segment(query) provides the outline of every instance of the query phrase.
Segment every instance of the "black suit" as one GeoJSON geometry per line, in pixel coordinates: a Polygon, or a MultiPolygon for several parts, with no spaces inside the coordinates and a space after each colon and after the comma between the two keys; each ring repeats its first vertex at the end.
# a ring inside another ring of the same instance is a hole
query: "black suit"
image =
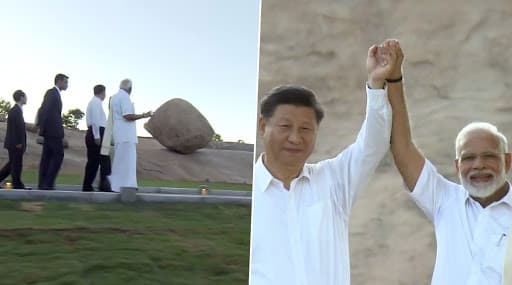
{"type": "Polygon", "coordinates": [[[56,87],[54,87],[46,92],[43,102],[38,112],[38,117],[39,135],[44,138],[43,147],[39,170],[39,179],[38,188],[46,190],[55,189],[55,181],[62,164],[64,153],[63,141],[64,135],[64,131],[61,114],[62,110],[62,103],[60,95],[56,87]]]}
{"type": "Polygon", "coordinates": [[[10,173],[13,183],[13,188],[18,189],[22,189],[25,187],[21,180],[21,176],[23,161],[23,155],[26,149],[26,136],[25,123],[21,107],[17,104],[8,111],[8,114],[6,136],[5,135],[4,148],[8,149],[9,156],[9,160],[6,164],[0,171],[0,181],[4,180],[10,173]]]}

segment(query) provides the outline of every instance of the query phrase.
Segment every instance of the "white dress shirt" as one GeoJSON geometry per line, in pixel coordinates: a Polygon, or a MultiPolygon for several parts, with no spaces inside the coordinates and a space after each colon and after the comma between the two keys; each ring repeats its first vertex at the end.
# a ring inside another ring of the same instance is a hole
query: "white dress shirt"
{"type": "Polygon", "coordinates": [[[88,104],[86,111],[86,122],[87,126],[92,128],[93,135],[95,139],[100,139],[100,127],[106,127],[106,115],[104,111],[102,103],[103,103],[101,99],[94,95],[88,104]]]}
{"type": "Polygon", "coordinates": [[[512,222],[512,189],[499,201],[495,202],[484,208],[469,196],[468,192],[460,185],[449,181],[439,174],[434,166],[426,159],[423,170],[411,195],[416,203],[433,223],[437,242],[437,251],[436,262],[432,280],[433,285],[457,284],[466,285],[501,285],[501,281],[504,263],[505,247],[512,222]]]}
{"type": "Polygon", "coordinates": [[[135,114],[134,106],[130,99],[129,94],[124,90],[120,89],[118,93],[113,96],[111,100],[111,108],[113,119],[113,127],[112,131],[113,135],[114,144],[127,142],[132,143],[137,143],[138,141],[136,131],[136,125],[135,121],[130,121],[126,120],[123,116],[129,114],[135,114]]]}
{"type": "MultiPolygon", "coordinates": [[[[272,176],[263,163],[261,155],[256,164],[254,171],[250,269],[249,284],[254,285],[350,285],[350,276],[348,234],[349,214],[356,198],[367,184],[379,163],[389,148],[391,125],[391,110],[388,102],[386,90],[371,90],[367,89],[367,104],[365,120],[355,142],[335,157],[315,164],[306,164],[299,176],[292,181],[289,192],[284,188],[283,183],[272,176]]],[[[332,135],[342,135],[340,132],[332,135]]]]}

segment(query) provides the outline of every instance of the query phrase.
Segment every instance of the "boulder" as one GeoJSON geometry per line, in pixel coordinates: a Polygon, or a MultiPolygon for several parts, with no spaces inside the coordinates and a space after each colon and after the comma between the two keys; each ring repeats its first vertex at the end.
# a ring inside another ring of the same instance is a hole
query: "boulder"
{"type": "Polygon", "coordinates": [[[193,152],[208,145],[212,139],[214,131],[206,118],[190,103],[183,99],[177,98],[168,101],[158,108],[148,122],[144,124],[144,128],[161,144],[170,150],[184,154],[188,154],[193,152]]]}

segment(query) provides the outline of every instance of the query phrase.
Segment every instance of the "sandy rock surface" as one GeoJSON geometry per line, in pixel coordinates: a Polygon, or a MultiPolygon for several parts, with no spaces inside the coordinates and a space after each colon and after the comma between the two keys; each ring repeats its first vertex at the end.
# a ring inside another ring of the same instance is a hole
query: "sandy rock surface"
{"type": "MultiPolygon", "coordinates": [[[[188,155],[184,155],[169,151],[152,138],[140,138],[137,147],[137,174],[139,179],[154,179],[172,181],[202,181],[252,184],[252,176],[253,146],[248,144],[228,143],[217,143],[215,148],[206,147],[188,155]]],[[[65,135],[69,145],[65,152],[61,173],[79,174],[83,175],[86,162],[85,131],[77,131],[65,129],[65,135]]],[[[28,169],[38,171],[42,147],[37,141],[38,135],[27,131],[27,151],[24,156],[24,169],[28,169]]],[[[5,138],[6,123],[0,123],[0,146],[5,138]]],[[[0,165],[9,160],[7,150],[0,150],[0,165]]]]}

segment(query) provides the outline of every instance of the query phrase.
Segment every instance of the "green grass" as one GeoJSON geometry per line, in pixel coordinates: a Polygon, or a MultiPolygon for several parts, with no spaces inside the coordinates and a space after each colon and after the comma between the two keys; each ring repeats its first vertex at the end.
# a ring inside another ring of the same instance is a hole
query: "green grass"
{"type": "MultiPolygon", "coordinates": [[[[145,179],[138,179],[139,186],[146,187],[164,187],[187,188],[197,188],[201,185],[208,185],[210,189],[236,190],[245,191],[252,191],[252,185],[244,184],[216,183],[197,182],[179,181],[168,181],[145,179]]],[[[76,185],[81,185],[83,177],[82,174],[66,174],[60,173],[57,178],[57,184],[76,185]]],[[[22,174],[22,179],[25,184],[37,184],[38,180],[38,175],[36,171],[24,170],[22,174]]]]}
{"type": "Polygon", "coordinates": [[[134,205],[49,202],[42,203],[40,211],[35,202],[0,201],[0,284],[138,284],[247,284],[249,255],[250,207],[210,205],[161,204],[138,204],[134,205]]]}

